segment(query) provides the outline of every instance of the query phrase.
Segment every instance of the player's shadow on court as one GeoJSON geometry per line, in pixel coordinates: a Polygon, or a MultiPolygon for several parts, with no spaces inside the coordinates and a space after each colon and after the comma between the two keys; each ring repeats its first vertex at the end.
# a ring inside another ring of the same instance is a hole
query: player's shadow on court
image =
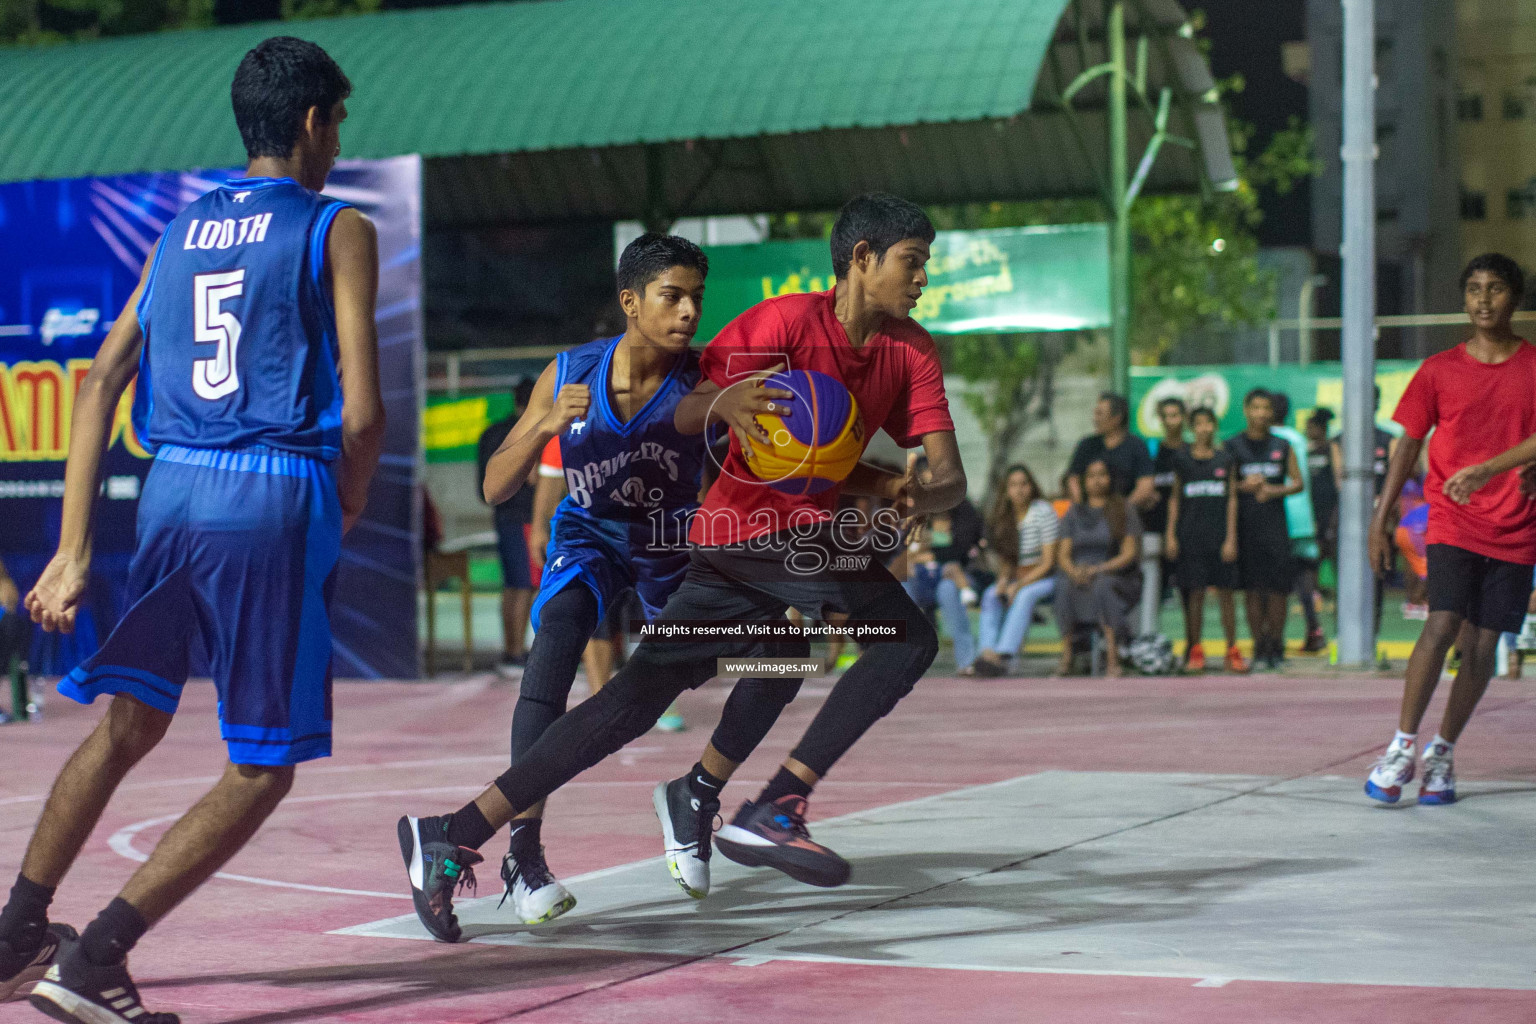
{"type": "Polygon", "coordinates": [[[1191,867],[1116,870],[1120,854],[1071,849],[1014,864],[1006,854],[930,853],[858,857],[850,886],[827,891],[798,885],[769,870],[722,879],[706,902],[694,903],[664,889],[670,880],[658,877],[658,898],[607,912],[579,914],[539,928],[479,923],[465,926],[467,939],[527,933],[535,941],[462,947],[449,952],[416,956],[409,948],[389,962],[158,980],[140,984],[145,989],[182,985],[263,985],[320,991],[353,985],[388,987],[326,1004],[229,1018],[223,1024],[289,1024],[483,993],[549,989],[529,1007],[566,997],[565,985],[599,989],[717,956],[783,953],[901,962],[903,943],[987,939],[1006,961],[1008,936],[1020,937],[1019,958],[1040,955],[1040,943],[1028,937],[1105,925],[1149,924],[1189,917],[1259,884],[1352,868],[1359,862],[1346,858],[1248,858],[1191,867]],[[867,940],[844,922],[833,936],[822,938],[817,926],[874,910],[867,940]],[[984,919],[962,913],[984,911],[984,919]]]}
{"type": "MultiPolygon", "coordinates": [[[[138,983],[144,991],[187,985],[260,985],[322,993],[353,986],[366,990],[353,997],[287,1009],[220,1018],[220,1024],[292,1024],[335,1020],[346,1015],[399,1008],[399,1021],[416,1019],[409,1007],[489,993],[514,993],[526,990],[548,989],[521,1005],[504,1006],[502,1012],[536,1008],[570,994],[566,987],[578,982],[584,988],[599,988],[653,974],[698,959],[654,954],[623,953],[586,948],[459,946],[450,951],[420,955],[407,948],[402,958],[359,964],[151,980],[138,983]]],[[[443,949],[417,943],[417,951],[443,949]]],[[[430,1012],[420,1019],[435,1019],[430,1012]]]]}

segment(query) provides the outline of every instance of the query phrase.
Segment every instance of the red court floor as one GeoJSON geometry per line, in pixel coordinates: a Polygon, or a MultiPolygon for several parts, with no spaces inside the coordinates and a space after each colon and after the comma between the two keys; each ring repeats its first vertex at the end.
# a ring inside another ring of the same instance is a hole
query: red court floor
{"type": "MultiPolygon", "coordinates": [[[[718,896],[694,906],[651,859],[661,852],[649,787],[691,766],[727,691],[717,683],[682,700],[690,731],[646,736],[554,798],[544,832],[551,865],[584,904],[546,929],[492,928],[480,941],[451,947],[416,939],[393,827],[399,814],[452,810],[502,769],[516,687],[484,675],[447,683],[338,683],[335,758],[301,768],[293,795],[240,856],[145,939],[131,960],[149,1009],[176,1011],[188,1022],[685,1022],[784,1016],[812,1022],[1131,1022],[1146,1023],[1536,1022],[1536,858],[1529,841],[1536,814],[1536,683],[1496,681],[1456,754],[1464,801],[1452,808],[1376,807],[1359,794],[1360,778],[1393,728],[1400,681],[1368,676],[1267,675],[1242,678],[1084,680],[928,678],[842,762],[816,793],[811,816],[856,865],[849,888],[825,892],[721,863],[718,896]]],[[[82,926],[129,877],[136,860],[215,777],[223,764],[210,686],[192,685],[168,738],[123,786],[55,903],[55,917],[82,926]]],[[[0,727],[0,868],[8,886],[53,774],[99,713],[53,696],[40,723],[0,727]]],[[[752,791],[793,743],[826,690],[813,682],[726,793],[728,810],[752,791]]],[[[480,896],[496,895],[497,838],[480,873],[480,896]]],[[[23,1002],[0,1005],[0,1023],[44,1019],[23,1002]]],[[[493,921],[495,899],[474,905],[493,921]]]]}

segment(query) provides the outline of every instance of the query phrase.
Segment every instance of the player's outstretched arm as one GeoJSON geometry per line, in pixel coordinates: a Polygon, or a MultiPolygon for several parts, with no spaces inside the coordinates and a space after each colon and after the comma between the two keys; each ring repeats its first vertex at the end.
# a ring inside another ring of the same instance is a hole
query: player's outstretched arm
{"type": "Polygon", "coordinates": [[[48,631],[73,632],[78,602],[87,582],[92,546],[92,521],[95,501],[100,485],[100,466],[120,399],[136,373],[143,340],[136,310],[158,250],[158,246],[148,254],[139,282],[103,342],[77,392],[73,406],[58,550],[24,601],[30,617],[48,631]]]}
{"type": "Polygon", "coordinates": [[[342,454],[338,485],[344,528],[349,529],[363,511],[383,444],[385,415],[380,389],[375,311],[378,282],[377,232],[372,222],[355,209],[346,208],[337,215],[327,237],[327,251],[340,354],[339,374],[343,393],[342,426],[342,454]]]}
{"type": "MultiPolygon", "coordinates": [[[[1470,501],[1472,494],[1483,487],[1495,476],[1507,471],[1536,461],[1536,434],[1486,462],[1464,468],[1455,473],[1443,486],[1443,492],[1455,502],[1465,504],[1470,501]]],[[[1393,448],[1400,446],[1403,439],[1398,439],[1393,448]]]]}
{"type": "Polygon", "coordinates": [[[590,406],[590,387],[580,384],[565,384],[556,395],[554,385],[558,371],[556,362],[551,362],[541,374],[530,397],[528,405],[502,444],[487,463],[483,489],[484,499],[493,506],[507,501],[524,486],[544,447],[576,420],[586,417],[590,406]]]}
{"type": "Polygon", "coordinates": [[[928,465],[927,471],[921,476],[909,476],[904,499],[897,506],[903,516],[919,516],[947,510],[955,506],[966,496],[967,482],[954,432],[950,430],[925,433],[921,439],[928,465]]]}

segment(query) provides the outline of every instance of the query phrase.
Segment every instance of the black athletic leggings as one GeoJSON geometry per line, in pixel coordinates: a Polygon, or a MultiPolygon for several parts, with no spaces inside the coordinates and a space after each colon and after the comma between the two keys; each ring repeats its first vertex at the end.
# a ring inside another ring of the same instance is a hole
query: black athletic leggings
{"type": "MultiPolygon", "coordinates": [[[[516,763],[565,712],[569,694],[584,648],[599,623],[597,597],[581,581],[573,581],[542,605],[539,626],[528,656],[511,728],[511,762],[516,763]]],[[[800,689],[801,679],[743,678],[733,688],[711,742],[724,757],[740,763],[753,752],[800,689]]],[[[784,656],[809,657],[809,644],[803,644],[784,656]]]]}
{"type": "MultiPolygon", "coordinates": [[[[908,693],[935,658],[939,643],[932,625],[890,574],[880,567],[869,579],[830,581],[825,577],[747,584],[752,566],[744,564],[728,575],[717,562],[750,561],[752,557],[696,548],[689,574],[658,620],[774,620],[781,618],[789,603],[777,594],[787,594],[813,618],[824,608],[845,611],[850,621],[897,620],[904,624],[905,639],[871,644],[857,662],[839,679],[791,756],[822,776],[866,731],[908,693]]],[[[750,645],[725,641],[665,642],[647,640],[601,691],[554,722],[495,783],[517,813],[529,808],[571,779],[648,731],[677,696],[715,676],[717,657],[779,656],[805,658],[809,647],[804,642],[750,645]]],[[[757,743],[767,731],[738,684],[715,735],[715,746],[729,759],[741,761],[747,752],[737,744],[757,743]]]]}

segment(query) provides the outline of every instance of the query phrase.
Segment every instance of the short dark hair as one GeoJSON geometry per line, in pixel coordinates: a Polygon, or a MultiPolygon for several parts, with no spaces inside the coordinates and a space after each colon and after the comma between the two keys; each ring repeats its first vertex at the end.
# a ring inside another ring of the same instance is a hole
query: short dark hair
{"type": "Polygon", "coordinates": [[[1308,424],[1316,424],[1325,429],[1335,416],[1332,410],[1325,407],[1319,407],[1313,411],[1308,420],[1308,424]]]}
{"type": "Polygon", "coordinates": [[[1166,406],[1172,405],[1178,408],[1181,413],[1187,413],[1187,408],[1186,404],[1182,398],[1175,396],[1166,396],[1157,403],[1157,410],[1160,415],[1166,406]]]}
{"type": "Polygon", "coordinates": [[[1265,398],[1271,405],[1273,410],[1275,407],[1274,395],[1266,389],[1257,387],[1250,390],[1245,396],[1243,401],[1244,407],[1257,398],[1265,398]]]}
{"type": "Polygon", "coordinates": [[[1219,422],[1214,410],[1207,406],[1196,406],[1189,414],[1191,425],[1195,419],[1203,416],[1210,419],[1214,425],[1219,422]]]}
{"type": "Polygon", "coordinates": [[[1288,417],[1290,406],[1289,396],[1284,392],[1272,389],[1269,393],[1275,418],[1278,422],[1284,422],[1288,417]]]}
{"type": "Polygon", "coordinates": [[[839,280],[845,278],[851,265],[854,249],[860,240],[866,242],[881,261],[890,248],[906,239],[915,238],[931,243],[936,236],[935,228],[922,209],[909,201],[884,193],[870,193],[853,198],[843,206],[832,229],[830,245],[834,277],[839,280]]]}
{"type": "Polygon", "coordinates": [[[1515,296],[1517,302],[1525,296],[1525,276],[1518,263],[1513,259],[1503,254],[1490,252],[1479,255],[1469,261],[1461,274],[1460,287],[1464,291],[1468,282],[1473,274],[1478,271],[1487,271],[1501,278],[1515,296]]]}
{"type": "Polygon", "coordinates": [[[1126,398],[1114,392],[1106,391],[1099,394],[1098,401],[1108,403],[1112,414],[1117,417],[1122,425],[1129,425],[1129,404],[1126,398]]]}
{"type": "Polygon", "coordinates": [[[333,59],[317,44],[289,36],[279,36],[265,40],[245,54],[235,74],[230,91],[236,122],[249,157],[287,157],[292,153],[306,111],[316,106],[327,124],[332,106],[350,96],[352,84],[333,59]]]}
{"type": "Polygon", "coordinates": [[[697,244],[683,237],[648,231],[627,244],[620,257],[617,270],[618,291],[630,290],[643,295],[648,284],[673,267],[681,266],[697,269],[702,277],[708,277],[708,257],[697,244]]]}

